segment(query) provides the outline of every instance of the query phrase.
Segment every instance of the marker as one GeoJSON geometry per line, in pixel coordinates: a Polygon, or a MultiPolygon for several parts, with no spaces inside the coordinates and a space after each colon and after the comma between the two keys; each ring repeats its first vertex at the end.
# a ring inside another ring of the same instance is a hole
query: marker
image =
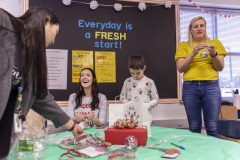
{"type": "Polygon", "coordinates": [[[179,149],[185,150],[185,148],[184,147],[171,142],[171,144],[175,146],[181,148],[179,149]]]}

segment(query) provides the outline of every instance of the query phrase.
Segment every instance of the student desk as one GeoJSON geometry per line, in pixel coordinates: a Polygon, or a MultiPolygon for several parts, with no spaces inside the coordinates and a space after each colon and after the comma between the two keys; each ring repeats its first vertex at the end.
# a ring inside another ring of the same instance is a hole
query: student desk
{"type": "MultiPolygon", "coordinates": [[[[179,149],[182,154],[175,159],[177,160],[240,160],[240,144],[235,142],[225,140],[196,133],[192,133],[188,130],[169,128],[165,128],[156,126],[152,126],[152,137],[148,138],[147,145],[155,144],[160,141],[163,142],[154,147],[165,148],[172,148],[179,149]],[[186,148],[182,150],[170,144],[172,142],[174,142],[186,148]]],[[[142,147],[138,147],[136,157],[137,160],[159,160],[157,159],[168,160],[160,157],[165,153],[158,150],[142,147]]],[[[44,160],[55,160],[59,159],[60,155],[67,151],[58,147],[57,144],[49,144],[44,152],[44,160]]],[[[57,137],[72,136],[71,132],[64,132],[60,133],[54,134],[49,135],[49,139],[59,138],[57,137]]],[[[86,129],[85,132],[86,133],[94,135],[95,133],[99,133],[99,129],[92,128],[90,129],[86,129]]],[[[89,158],[92,159],[103,160],[107,160],[109,156],[105,155],[104,156],[100,156],[93,158],[89,158]]],[[[87,159],[85,158],[74,157],[74,160],[87,159]]]]}

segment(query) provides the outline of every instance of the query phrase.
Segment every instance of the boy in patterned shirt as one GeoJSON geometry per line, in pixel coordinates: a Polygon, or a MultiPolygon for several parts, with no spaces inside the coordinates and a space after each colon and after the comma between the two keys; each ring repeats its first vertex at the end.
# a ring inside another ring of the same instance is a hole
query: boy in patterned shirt
{"type": "Polygon", "coordinates": [[[149,112],[150,122],[152,121],[151,114],[151,109],[155,107],[158,103],[159,102],[159,98],[157,90],[154,81],[144,75],[144,72],[146,68],[145,62],[143,57],[139,55],[133,55],[129,57],[128,62],[128,67],[130,71],[131,77],[127,78],[124,82],[120,96],[120,101],[123,103],[134,103],[139,102],[144,104],[143,106],[148,108],[149,112]]]}

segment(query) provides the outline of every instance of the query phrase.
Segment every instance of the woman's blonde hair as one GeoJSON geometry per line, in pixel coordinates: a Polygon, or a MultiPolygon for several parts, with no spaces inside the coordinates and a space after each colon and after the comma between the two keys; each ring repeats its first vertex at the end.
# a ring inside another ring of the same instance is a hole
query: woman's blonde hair
{"type": "MultiPolygon", "coordinates": [[[[203,17],[199,16],[194,18],[193,18],[190,23],[188,29],[188,44],[192,49],[193,45],[192,47],[193,39],[193,37],[190,31],[192,27],[192,24],[196,21],[200,19],[204,20],[205,26],[206,28],[206,21],[203,17]]],[[[209,38],[206,31],[205,30],[204,39],[205,37],[205,42],[206,44],[210,44],[211,39],[209,38]]]]}

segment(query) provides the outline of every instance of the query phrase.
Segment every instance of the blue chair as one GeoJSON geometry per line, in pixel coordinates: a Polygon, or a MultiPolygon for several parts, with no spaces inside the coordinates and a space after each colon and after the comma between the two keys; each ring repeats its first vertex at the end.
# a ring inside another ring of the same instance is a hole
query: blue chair
{"type": "Polygon", "coordinates": [[[217,123],[217,130],[218,134],[222,135],[226,137],[237,139],[240,139],[240,120],[231,120],[219,119],[217,123]]]}

